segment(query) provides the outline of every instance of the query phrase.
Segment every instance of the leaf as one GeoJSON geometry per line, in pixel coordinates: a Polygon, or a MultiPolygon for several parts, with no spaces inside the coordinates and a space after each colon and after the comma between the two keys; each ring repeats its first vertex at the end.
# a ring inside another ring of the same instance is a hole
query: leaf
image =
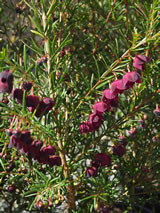
{"type": "Polygon", "coordinates": [[[38,19],[35,17],[35,21],[30,15],[29,17],[30,19],[33,24],[38,30],[41,34],[43,31],[38,19]]]}
{"type": "Polygon", "coordinates": [[[23,57],[25,70],[26,72],[27,66],[27,60],[26,49],[26,45],[24,45],[23,52],[23,57]]]}
{"type": "Polygon", "coordinates": [[[42,37],[43,39],[44,36],[42,34],[35,30],[31,30],[31,32],[37,35],[42,37]]]}
{"type": "Polygon", "coordinates": [[[57,0],[53,1],[52,2],[49,9],[47,13],[47,17],[48,15],[49,17],[50,13],[51,15],[56,6],[57,2],[57,0]]]}
{"type": "Polygon", "coordinates": [[[45,182],[49,180],[48,179],[42,172],[39,172],[35,167],[34,170],[45,182]]]}

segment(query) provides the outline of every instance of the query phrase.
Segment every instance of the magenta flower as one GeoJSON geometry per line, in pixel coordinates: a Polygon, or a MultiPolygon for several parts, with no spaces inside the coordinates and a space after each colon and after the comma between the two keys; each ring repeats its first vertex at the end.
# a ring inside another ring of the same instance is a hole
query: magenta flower
{"type": "Polygon", "coordinates": [[[157,103],[156,105],[156,109],[152,112],[159,118],[160,118],[160,109],[157,103]]]}
{"type": "Polygon", "coordinates": [[[90,126],[88,122],[84,122],[80,124],[79,129],[80,127],[80,132],[81,134],[91,132],[92,130],[91,124],[90,126]]]}
{"type": "Polygon", "coordinates": [[[137,55],[134,60],[133,62],[133,66],[139,70],[141,70],[142,71],[144,67],[144,64],[150,61],[150,58],[144,55],[137,55]]]}
{"type": "Polygon", "coordinates": [[[0,73],[0,93],[11,93],[13,86],[13,77],[12,73],[7,70],[6,70],[0,73]]]}
{"type": "Polygon", "coordinates": [[[101,115],[96,114],[92,113],[93,114],[90,114],[88,119],[88,123],[90,127],[90,131],[93,131],[98,129],[102,123],[103,121],[103,116],[101,115]]]}
{"type": "Polygon", "coordinates": [[[128,131],[128,132],[130,136],[135,136],[136,132],[137,134],[137,129],[138,128],[134,127],[132,128],[128,131]]]}
{"type": "Polygon", "coordinates": [[[39,100],[38,96],[33,95],[27,96],[26,99],[26,104],[29,110],[29,111],[33,113],[36,108],[36,112],[35,115],[36,117],[40,117],[43,113],[46,114],[51,110],[56,103],[50,98],[43,98],[42,101],[39,101],[39,100]]]}
{"type": "Polygon", "coordinates": [[[102,101],[100,101],[96,103],[93,105],[93,108],[94,114],[101,115],[105,112],[107,112],[105,111],[109,112],[111,108],[110,105],[107,104],[102,101]]]}
{"type": "Polygon", "coordinates": [[[111,93],[113,92],[109,89],[107,89],[103,91],[102,98],[101,100],[107,104],[113,107],[117,107],[118,105],[118,98],[117,94],[111,93]]]}
{"type": "Polygon", "coordinates": [[[110,156],[104,153],[97,153],[93,161],[92,162],[92,166],[98,168],[98,167],[107,166],[111,166],[111,160],[110,156]]]}
{"type": "Polygon", "coordinates": [[[16,139],[14,135],[11,135],[10,140],[8,146],[8,148],[11,148],[15,146],[16,144],[16,139]]]}
{"type": "Polygon", "coordinates": [[[123,83],[122,79],[120,79],[113,81],[111,84],[110,89],[112,94],[117,95],[119,92],[120,94],[123,93],[124,90],[125,92],[126,88],[123,83]]]}
{"type": "Polygon", "coordinates": [[[95,167],[90,167],[86,168],[86,169],[85,173],[88,178],[92,176],[93,177],[97,177],[97,168],[95,167]]]}
{"type": "Polygon", "coordinates": [[[141,83],[142,81],[141,80],[141,76],[136,71],[132,71],[127,73],[123,76],[123,83],[127,90],[128,89],[130,88],[133,87],[134,83],[141,83]]]}
{"type": "Polygon", "coordinates": [[[39,110],[46,114],[51,110],[56,103],[50,98],[43,98],[39,105],[39,110]]]}

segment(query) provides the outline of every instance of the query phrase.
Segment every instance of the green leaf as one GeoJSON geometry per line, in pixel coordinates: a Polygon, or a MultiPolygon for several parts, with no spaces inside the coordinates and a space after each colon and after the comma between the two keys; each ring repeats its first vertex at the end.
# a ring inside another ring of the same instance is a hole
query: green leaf
{"type": "Polygon", "coordinates": [[[43,31],[42,28],[37,17],[35,15],[35,21],[30,15],[29,17],[34,26],[38,29],[39,33],[41,33],[42,35],[43,31]]]}
{"type": "Polygon", "coordinates": [[[47,16],[51,15],[53,12],[53,11],[56,7],[58,0],[54,0],[56,1],[52,1],[52,2],[49,9],[47,13],[47,16]]]}
{"type": "Polygon", "coordinates": [[[37,35],[42,37],[43,38],[44,37],[43,34],[42,34],[39,32],[35,30],[31,30],[31,32],[37,35]]]}
{"type": "Polygon", "coordinates": [[[48,180],[48,178],[41,172],[39,172],[35,167],[34,170],[46,183],[48,180]]]}
{"type": "Polygon", "coordinates": [[[25,70],[26,72],[27,66],[27,60],[26,49],[26,45],[24,45],[23,52],[23,57],[25,70]]]}

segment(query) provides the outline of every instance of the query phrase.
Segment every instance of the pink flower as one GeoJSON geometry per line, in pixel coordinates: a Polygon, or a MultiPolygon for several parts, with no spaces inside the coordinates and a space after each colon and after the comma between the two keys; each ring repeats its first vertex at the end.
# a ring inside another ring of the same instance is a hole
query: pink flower
{"type": "Polygon", "coordinates": [[[104,153],[97,153],[93,161],[92,162],[92,166],[93,166],[97,168],[102,166],[106,166],[107,164],[107,166],[111,166],[111,160],[110,156],[104,153]]]}
{"type": "Polygon", "coordinates": [[[107,104],[113,107],[117,107],[118,105],[118,98],[117,94],[111,93],[113,92],[109,89],[107,89],[103,91],[102,98],[101,100],[107,104]]]}
{"type": "Polygon", "coordinates": [[[157,103],[156,105],[156,109],[152,112],[159,118],[160,118],[160,109],[157,103]]]}
{"type": "Polygon", "coordinates": [[[96,103],[93,105],[93,108],[94,114],[101,115],[105,112],[107,112],[105,111],[109,112],[111,108],[110,105],[107,104],[102,101],[100,101],[96,103]]]}
{"type": "Polygon", "coordinates": [[[142,81],[141,80],[141,76],[136,71],[132,71],[127,73],[123,76],[123,83],[127,90],[128,89],[132,87],[133,87],[134,83],[136,82],[137,83],[141,83],[142,81]]]}
{"type": "Polygon", "coordinates": [[[125,92],[126,88],[123,83],[122,79],[120,79],[113,81],[111,84],[110,89],[112,94],[117,95],[119,92],[120,94],[123,93],[124,90],[125,92]]]}
{"type": "Polygon", "coordinates": [[[11,93],[13,86],[13,77],[12,73],[7,70],[6,70],[0,73],[0,93],[11,93]]]}
{"type": "Polygon", "coordinates": [[[92,127],[90,126],[88,122],[83,122],[82,124],[81,122],[79,129],[80,127],[80,132],[81,134],[91,132],[92,131],[92,127]]]}
{"type": "Polygon", "coordinates": [[[85,173],[88,178],[92,176],[95,177],[97,176],[97,168],[95,167],[90,167],[86,168],[86,169],[85,173]]]}
{"type": "Polygon", "coordinates": [[[139,70],[141,70],[142,71],[144,67],[144,64],[150,61],[150,58],[144,55],[136,55],[136,56],[133,62],[133,66],[139,70]]]}

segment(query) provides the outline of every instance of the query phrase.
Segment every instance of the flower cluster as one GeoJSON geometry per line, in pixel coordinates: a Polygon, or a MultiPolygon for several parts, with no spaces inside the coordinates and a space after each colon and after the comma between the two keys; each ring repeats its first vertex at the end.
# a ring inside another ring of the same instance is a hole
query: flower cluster
{"type": "MultiPolygon", "coordinates": [[[[55,104],[55,102],[50,98],[44,98],[40,101],[38,96],[32,95],[26,95],[25,93],[25,101],[27,108],[28,106],[29,111],[33,113],[36,109],[35,115],[36,117],[40,117],[42,114],[46,114],[52,109],[55,104]]],[[[17,88],[13,90],[12,95],[15,100],[16,98],[16,101],[20,104],[22,104],[23,100],[24,93],[23,89],[22,89],[17,88]]]]}
{"type": "MultiPolygon", "coordinates": [[[[81,134],[95,131],[96,130],[99,128],[103,121],[103,114],[104,112],[108,112],[110,111],[112,107],[118,107],[119,98],[118,95],[131,88],[132,88],[135,83],[141,83],[141,77],[139,73],[135,71],[130,71],[132,72],[127,72],[123,77],[122,79],[118,79],[112,82],[109,88],[103,91],[101,101],[98,102],[93,105],[93,112],[90,114],[87,122],[84,122],[80,124],[80,132],[81,134]]],[[[149,57],[147,57],[143,55],[137,55],[134,60],[133,65],[135,67],[140,69],[144,67],[144,64],[150,60],[149,57]],[[139,66],[140,64],[141,66],[141,67],[139,66]]]]}
{"type": "MultiPolygon", "coordinates": [[[[111,158],[108,154],[104,153],[97,153],[94,158],[91,162],[91,166],[87,168],[86,169],[85,173],[86,177],[97,177],[98,173],[98,168],[105,166],[111,167],[109,166],[111,166],[111,162],[112,162],[111,158]]],[[[119,140],[119,145],[118,143],[112,146],[112,154],[118,156],[118,157],[122,157],[126,152],[126,145],[128,144],[126,140],[125,136],[121,136],[117,139],[119,140]]]]}
{"type": "Polygon", "coordinates": [[[13,86],[13,77],[12,73],[7,70],[6,70],[0,73],[0,93],[11,93],[13,86]]]}
{"type": "Polygon", "coordinates": [[[110,156],[104,153],[97,153],[91,163],[92,166],[87,168],[86,167],[86,171],[85,173],[88,178],[92,176],[95,177],[97,176],[99,166],[100,167],[107,166],[111,166],[111,160],[110,156]]]}
{"type": "Polygon", "coordinates": [[[27,154],[28,158],[31,159],[37,160],[40,163],[44,164],[48,164],[52,167],[55,165],[60,166],[61,164],[61,158],[57,155],[55,155],[56,151],[55,147],[54,147],[50,145],[46,146],[42,141],[38,140],[34,140],[31,136],[30,132],[27,130],[22,131],[22,132],[18,130],[7,129],[6,131],[8,135],[9,137],[10,135],[10,141],[8,147],[9,148],[14,147],[18,149],[22,154],[27,154]]]}

